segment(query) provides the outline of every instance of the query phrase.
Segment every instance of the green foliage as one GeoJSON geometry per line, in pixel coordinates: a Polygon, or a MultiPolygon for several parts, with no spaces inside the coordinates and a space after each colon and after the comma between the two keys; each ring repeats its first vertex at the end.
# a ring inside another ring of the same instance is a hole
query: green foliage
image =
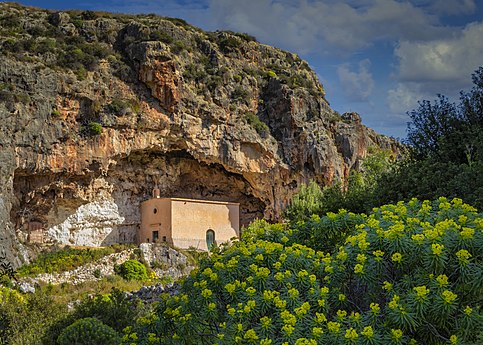
{"type": "Polygon", "coordinates": [[[394,202],[398,200],[408,200],[413,197],[424,198],[434,198],[440,195],[463,198],[478,208],[483,208],[483,180],[481,172],[483,167],[483,67],[480,67],[473,76],[474,87],[468,92],[461,92],[460,102],[456,104],[450,103],[448,99],[443,96],[433,103],[426,101],[421,102],[419,108],[409,113],[412,120],[408,129],[408,142],[411,146],[410,155],[400,162],[389,172],[382,174],[379,180],[374,199],[379,203],[394,202]]]}
{"type": "Polygon", "coordinates": [[[238,37],[234,36],[227,36],[229,37],[225,37],[218,42],[218,45],[223,52],[226,53],[232,52],[240,47],[242,42],[241,41],[238,37]]]}
{"type": "Polygon", "coordinates": [[[183,73],[183,77],[186,79],[196,81],[200,81],[204,80],[207,76],[208,75],[205,70],[204,66],[200,64],[187,64],[183,73]]]}
{"type": "Polygon", "coordinates": [[[25,344],[40,344],[39,339],[46,329],[63,317],[67,312],[66,306],[61,304],[56,303],[52,296],[42,291],[37,290],[35,294],[22,294],[15,290],[8,288],[0,287],[0,344],[22,345],[25,344]]]}
{"type": "Polygon", "coordinates": [[[231,98],[234,100],[245,102],[247,102],[249,101],[251,96],[250,92],[240,85],[237,85],[231,94],[231,98]]]}
{"type": "Polygon", "coordinates": [[[173,43],[174,40],[173,39],[170,35],[163,31],[157,30],[153,31],[149,34],[149,39],[153,41],[160,41],[169,44],[173,43]]]}
{"type": "Polygon", "coordinates": [[[378,187],[374,193],[374,199],[381,203],[390,202],[393,200],[407,200],[414,196],[429,198],[433,198],[437,195],[444,195],[449,198],[465,196],[465,198],[479,209],[483,207],[483,173],[483,160],[473,162],[470,164],[457,164],[453,162],[439,162],[432,159],[417,160],[411,159],[407,159],[397,164],[392,171],[381,176],[378,180],[378,187]]]}
{"type": "Polygon", "coordinates": [[[112,100],[112,102],[108,105],[108,109],[111,113],[118,114],[119,114],[129,107],[129,105],[125,100],[118,98],[116,98],[112,100]]]}
{"type": "Polygon", "coordinates": [[[88,125],[89,133],[92,135],[100,135],[102,132],[102,126],[100,123],[96,122],[90,122],[88,125]]]}
{"type": "Polygon", "coordinates": [[[94,11],[88,10],[86,10],[81,13],[81,15],[82,19],[87,20],[93,20],[97,19],[97,15],[94,11]]]}
{"type": "Polygon", "coordinates": [[[436,161],[450,161],[456,164],[467,164],[471,161],[482,159],[483,145],[481,141],[483,125],[483,67],[480,67],[473,75],[474,87],[468,92],[462,92],[459,104],[452,103],[445,97],[441,95],[435,102],[423,101],[419,103],[419,108],[410,112],[411,122],[408,126],[408,142],[413,149],[413,156],[417,159],[431,158],[436,161]]]}
{"type": "Polygon", "coordinates": [[[233,33],[237,36],[243,39],[248,42],[257,42],[257,40],[255,36],[247,34],[248,33],[233,33]]]}
{"type": "Polygon", "coordinates": [[[111,103],[107,106],[108,111],[113,114],[118,114],[116,115],[124,114],[130,109],[131,111],[135,113],[139,113],[140,109],[140,105],[138,100],[134,99],[127,100],[119,98],[114,98],[111,103]]]}
{"type": "Polygon", "coordinates": [[[360,213],[369,211],[378,204],[377,196],[379,195],[378,178],[390,170],[392,166],[393,155],[390,151],[382,150],[370,147],[368,151],[368,155],[361,160],[361,171],[351,171],[346,188],[339,183],[330,186],[326,186],[322,190],[319,185],[313,181],[307,186],[303,184],[298,193],[295,194],[290,201],[284,213],[285,217],[293,223],[302,220],[309,220],[313,214],[321,216],[329,212],[336,212],[340,209],[345,209],[352,212],[360,213]]]}
{"type": "Polygon", "coordinates": [[[267,76],[272,78],[276,78],[277,76],[277,75],[273,70],[269,70],[267,73],[267,76]]]}
{"type": "Polygon", "coordinates": [[[259,240],[282,243],[282,237],[286,236],[287,234],[291,235],[292,231],[282,224],[269,224],[266,220],[262,219],[261,220],[257,219],[250,223],[248,227],[242,229],[241,232],[242,236],[242,240],[246,242],[255,242],[259,240]]]}
{"type": "Polygon", "coordinates": [[[163,19],[167,20],[178,26],[180,26],[186,29],[192,28],[193,27],[184,20],[179,18],[164,17],[163,19]]]}
{"type": "MultiPolygon", "coordinates": [[[[155,314],[141,318],[135,327],[126,328],[123,343],[144,344],[150,342],[156,344],[335,344],[480,344],[483,336],[480,299],[483,286],[482,262],[483,250],[483,218],[471,207],[456,198],[449,203],[444,197],[434,202],[413,200],[380,207],[368,216],[360,216],[345,242],[331,255],[300,244],[289,244],[294,240],[288,229],[268,229],[274,234],[285,231],[279,242],[260,240],[251,236],[226,248],[214,251],[182,284],[181,293],[172,297],[165,295],[155,314]]],[[[342,214],[327,221],[339,222],[345,227],[342,214]]],[[[259,222],[256,232],[268,225],[259,222]]]]}
{"type": "Polygon", "coordinates": [[[29,276],[44,273],[50,273],[68,271],[97,260],[107,255],[114,253],[114,249],[109,247],[103,248],[99,248],[77,249],[69,247],[58,250],[50,251],[42,253],[34,260],[30,264],[20,267],[17,271],[17,276],[29,276]]]}
{"type": "Polygon", "coordinates": [[[308,185],[303,184],[300,189],[291,199],[285,211],[284,216],[293,221],[297,221],[310,218],[314,214],[322,214],[322,210],[323,206],[321,203],[323,196],[323,192],[319,185],[315,181],[311,181],[308,185]]]}
{"type": "Polygon", "coordinates": [[[347,237],[355,232],[356,226],[364,222],[365,216],[360,214],[355,214],[344,209],[340,209],[338,213],[328,212],[326,216],[320,217],[315,214],[309,219],[304,221],[302,220],[297,222],[292,225],[292,236],[288,237],[295,243],[300,243],[308,246],[316,250],[332,253],[342,244],[347,237]]]}
{"type": "Polygon", "coordinates": [[[117,274],[118,274],[127,280],[145,280],[149,277],[147,275],[147,270],[145,266],[140,262],[136,260],[128,260],[123,263],[115,268],[117,274]]]}
{"type": "Polygon", "coordinates": [[[171,51],[177,54],[178,54],[183,51],[191,51],[191,47],[181,40],[175,40],[171,47],[171,51]]]}
{"type": "Polygon", "coordinates": [[[74,311],[52,325],[47,331],[43,339],[43,343],[49,344],[55,341],[64,330],[70,325],[78,320],[86,318],[95,318],[120,333],[126,327],[133,324],[133,318],[140,316],[143,309],[141,304],[136,301],[128,300],[123,292],[119,289],[113,288],[110,294],[97,294],[93,296],[86,296],[76,307],[74,311]]]}
{"type": "Polygon", "coordinates": [[[64,330],[60,335],[58,339],[59,345],[112,345],[119,344],[119,337],[116,331],[95,318],[85,318],[76,321],[71,325],[64,329],[64,330]]]}
{"type": "Polygon", "coordinates": [[[252,112],[246,112],[244,118],[247,123],[251,126],[261,135],[265,135],[270,132],[268,131],[270,130],[267,124],[266,124],[259,119],[257,115],[256,115],[252,112]]]}

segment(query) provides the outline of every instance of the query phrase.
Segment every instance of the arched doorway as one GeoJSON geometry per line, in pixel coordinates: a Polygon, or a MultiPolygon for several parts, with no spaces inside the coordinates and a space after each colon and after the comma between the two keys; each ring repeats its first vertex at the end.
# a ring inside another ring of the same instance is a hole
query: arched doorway
{"type": "Polygon", "coordinates": [[[208,250],[211,250],[213,246],[214,244],[215,246],[215,234],[214,230],[210,229],[206,231],[206,242],[208,250]]]}

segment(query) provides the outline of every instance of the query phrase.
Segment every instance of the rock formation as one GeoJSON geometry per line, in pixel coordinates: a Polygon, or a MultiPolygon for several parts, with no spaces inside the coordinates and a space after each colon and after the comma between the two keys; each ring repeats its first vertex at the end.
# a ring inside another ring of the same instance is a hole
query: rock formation
{"type": "Polygon", "coordinates": [[[133,16],[85,11],[54,12],[5,3],[0,3],[0,229],[1,245],[17,265],[23,260],[21,243],[40,228],[44,241],[90,245],[132,241],[139,223],[139,203],[149,197],[153,187],[161,188],[161,196],[183,197],[240,202],[242,225],[259,216],[276,221],[292,195],[302,184],[312,179],[324,185],[346,178],[371,145],[395,150],[396,142],[363,126],[357,114],[339,115],[331,109],[315,73],[297,55],[261,44],[248,35],[228,32],[204,32],[178,19],[149,16],[133,16]]]}

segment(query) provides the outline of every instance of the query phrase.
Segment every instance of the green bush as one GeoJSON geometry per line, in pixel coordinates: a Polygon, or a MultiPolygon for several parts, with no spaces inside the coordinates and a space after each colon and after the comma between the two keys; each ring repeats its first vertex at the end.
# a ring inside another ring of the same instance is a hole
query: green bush
{"type": "Polygon", "coordinates": [[[22,294],[15,290],[7,288],[0,287],[0,344],[7,344],[15,345],[28,344],[40,344],[39,340],[47,329],[53,324],[64,317],[68,311],[66,306],[59,303],[51,296],[38,289],[34,293],[22,294]]]}
{"type": "Polygon", "coordinates": [[[292,221],[297,221],[305,219],[309,219],[313,214],[322,214],[322,210],[323,206],[321,202],[323,197],[323,193],[321,188],[315,181],[311,181],[308,185],[303,184],[298,192],[291,199],[284,213],[285,217],[292,221]]]}
{"type": "Polygon", "coordinates": [[[221,39],[218,43],[218,44],[220,48],[224,53],[228,53],[233,51],[237,49],[241,46],[241,42],[242,43],[240,39],[234,36],[228,36],[228,37],[221,39]]]}
{"type": "Polygon", "coordinates": [[[141,315],[143,309],[142,304],[138,301],[128,299],[123,291],[113,288],[111,294],[99,294],[92,296],[87,296],[79,303],[75,307],[74,311],[66,315],[48,328],[42,340],[44,344],[50,344],[54,343],[64,329],[76,321],[85,318],[95,318],[118,332],[122,332],[123,329],[133,323],[133,319],[141,315]]]}
{"type": "Polygon", "coordinates": [[[71,325],[65,328],[60,335],[58,339],[58,345],[112,345],[119,344],[120,340],[117,332],[97,319],[95,318],[85,318],[76,321],[71,325]]]}
{"type": "Polygon", "coordinates": [[[247,34],[248,33],[233,33],[237,36],[243,39],[248,42],[257,42],[257,40],[255,36],[247,34]]]}
{"type": "Polygon", "coordinates": [[[179,18],[163,17],[163,19],[167,20],[178,26],[180,26],[187,29],[193,28],[191,25],[184,20],[179,18]]]}
{"type": "Polygon", "coordinates": [[[147,273],[146,267],[140,262],[136,260],[128,260],[116,267],[116,273],[123,277],[124,279],[129,280],[144,280],[148,278],[147,273]]]}
{"type": "Polygon", "coordinates": [[[130,107],[130,104],[126,101],[122,99],[118,98],[116,98],[112,100],[112,101],[108,106],[109,113],[110,112],[114,114],[120,114],[126,109],[130,107]]]}
{"type": "Polygon", "coordinates": [[[149,39],[153,41],[159,41],[169,44],[173,43],[174,39],[170,35],[163,31],[155,30],[157,31],[152,31],[149,35],[149,39]]]}
{"type": "Polygon", "coordinates": [[[236,100],[240,101],[247,102],[250,100],[251,95],[249,91],[244,88],[244,87],[239,85],[238,87],[237,85],[231,94],[231,98],[234,100],[236,100]]]}
{"type": "Polygon", "coordinates": [[[92,135],[100,135],[102,132],[102,126],[100,123],[96,122],[91,122],[88,124],[89,132],[92,135]]]}
{"type": "Polygon", "coordinates": [[[177,40],[173,42],[171,46],[171,51],[176,54],[178,54],[183,51],[191,51],[191,47],[185,43],[186,42],[179,40],[177,40]]]}
{"type": "Polygon", "coordinates": [[[483,340],[481,305],[480,301],[483,284],[482,260],[483,252],[483,218],[470,206],[458,199],[448,202],[444,197],[433,202],[413,200],[380,207],[369,216],[361,215],[363,221],[352,229],[351,234],[333,254],[317,251],[302,244],[290,244],[293,239],[288,228],[278,242],[244,240],[222,250],[215,250],[182,284],[180,295],[172,297],[165,295],[153,317],[140,319],[136,327],[126,329],[125,342],[143,344],[150,340],[164,344],[335,344],[477,344],[483,340]]]}
{"type": "Polygon", "coordinates": [[[276,78],[277,76],[277,75],[273,70],[269,70],[267,73],[267,76],[272,78],[276,78]]]}
{"type": "Polygon", "coordinates": [[[270,132],[269,131],[269,127],[263,122],[259,119],[257,115],[256,115],[252,112],[247,112],[245,115],[245,121],[250,125],[261,135],[265,135],[270,132]]]}
{"type": "Polygon", "coordinates": [[[88,10],[86,10],[81,13],[81,15],[82,19],[87,20],[93,20],[97,19],[97,15],[94,11],[88,10]]]}

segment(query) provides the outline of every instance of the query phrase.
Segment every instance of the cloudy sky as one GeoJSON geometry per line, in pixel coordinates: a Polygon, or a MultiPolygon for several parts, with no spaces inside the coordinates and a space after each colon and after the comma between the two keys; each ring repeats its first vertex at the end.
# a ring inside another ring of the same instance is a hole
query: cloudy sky
{"type": "Polygon", "coordinates": [[[405,138],[407,118],[406,112],[417,107],[417,101],[423,99],[433,100],[439,92],[457,100],[460,91],[471,88],[471,73],[483,64],[483,0],[477,0],[297,0],[104,0],[42,1],[16,0],[22,4],[54,9],[76,8],[131,13],[155,13],[165,16],[182,18],[194,25],[210,31],[227,29],[252,34],[261,42],[297,53],[306,60],[317,73],[327,92],[327,98],[333,109],[340,112],[355,111],[361,114],[364,123],[379,132],[396,137],[405,138]]]}

